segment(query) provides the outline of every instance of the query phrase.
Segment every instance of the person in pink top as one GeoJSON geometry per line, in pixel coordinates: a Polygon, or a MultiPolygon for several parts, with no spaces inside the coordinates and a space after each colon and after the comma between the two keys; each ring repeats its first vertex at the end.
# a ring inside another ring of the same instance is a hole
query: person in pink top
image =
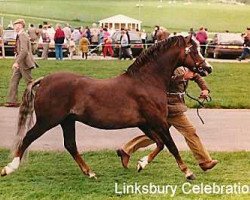
{"type": "Polygon", "coordinates": [[[204,57],[206,48],[207,40],[208,38],[207,33],[204,28],[205,27],[201,27],[197,33],[196,34],[196,39],[199,41],[201,49],[201,53],[204,57]]]}
{"type": "Polygon", "coordinates": [[[104,41],[103,56],[106,57],[108,52],[110,56],[113,57],[114,54],[112,46],[112,40],[110,36],[110,34],[106,28],[103,28],[104,34],[104,41]]]}

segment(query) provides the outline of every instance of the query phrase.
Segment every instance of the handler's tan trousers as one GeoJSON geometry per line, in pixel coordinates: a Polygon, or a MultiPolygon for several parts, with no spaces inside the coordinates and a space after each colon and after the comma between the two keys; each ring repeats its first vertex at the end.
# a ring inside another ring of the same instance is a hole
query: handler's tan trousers
{"type": "MultiPolygon", "coordinates": [[[[170,117],[167,118],[169,124],[173,126],[184,136],[187,143],[194,156],[200,165],[201,162],[202,163],[207,162],[212,160],[208,152],[202,144],[200,139],[196,133],[196,130],[185,114],[181,114],[181,115],[170,117]]],[[[129,155],[136,151],[140,148],[146,147],[150,145],[155,143],[154,141],[149,138],[145,135],[141,135],[141,136],[136,137],[131,140],[126,144],[124,145],[122,149],[129,155]]]]}
{"type": "Polygon", "coordinates": [[[13,69],[13,72],[10,83],[8,96],[7,98],[7,102],[12,103],[16,103],[17,101],[18,86],[22,76],[27,84],[31,81],[32,81],[31,73],[31,69],[28,69],[26,70],[21,67],[20,68],[16,69],[18,68],[13,69]]]}

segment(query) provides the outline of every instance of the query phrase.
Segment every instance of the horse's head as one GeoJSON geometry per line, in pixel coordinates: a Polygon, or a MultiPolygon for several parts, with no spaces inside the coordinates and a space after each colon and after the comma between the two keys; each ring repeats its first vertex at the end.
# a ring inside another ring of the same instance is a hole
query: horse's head
{"type": "Polygon", "coordinates": [[[191,36],[187,36],[186,38],[185,36],[186,45],[184,49],[183,48],[183,52],[181,55],[182,64],[183,66],[188,68],[193,71],[198,73],[202,76],[206,76],[211,73],[213,68],[204,58],[201,54],[199,48],[199,46],[196,41],[193,40],[191,36]]]}

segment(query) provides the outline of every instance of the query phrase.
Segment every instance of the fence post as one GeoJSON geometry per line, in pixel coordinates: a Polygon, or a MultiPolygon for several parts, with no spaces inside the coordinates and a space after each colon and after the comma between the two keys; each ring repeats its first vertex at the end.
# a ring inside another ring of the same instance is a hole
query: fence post
{"type": "Polygon", "coordinates": [[[1,39],[2,47],[2,58],[5,58],[5,53],[4,42],[3,38],[4,34],[4,19],[5,18],[1,17],[1,25],[3,30],[2,31],[1,39]]]}
{"type": "Polygon", "coordinates": [[[3,33],[3,35],[1,36],[2,50],[2,58],[5,58],[5,53],[4,42],[3,38],[4,34],[4,30],[3,33]]]}

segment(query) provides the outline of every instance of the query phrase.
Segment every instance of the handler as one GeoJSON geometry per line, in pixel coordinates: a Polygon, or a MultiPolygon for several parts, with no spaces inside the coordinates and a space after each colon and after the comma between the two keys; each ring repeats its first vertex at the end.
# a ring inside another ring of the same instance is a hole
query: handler
{"type": "MultiPolygon", "coordinates": [[[[186,89],[188,85],[188,81],[191,80],[195,81],[201,90],[200,97],[206,99],[209,95],[209,90],[205,81],[200,75],[188,70],[189,69],[182,67],[178,67],[174,72],[174,74],[171,78],[169,92],[167,93],[168,101],[168,114],[167,119],[170,126],[174,126],[185,138],[186,141],[194,156],[202,170],[206,171],[213,168],[218,162],[217,160],[213,160],[201,142],[199,137],[196,132],[195,128],[184,113],[187,111],[187,106],[185,105],[184,96],[186,89]]],[[[127,168],[131,154],[138,150],[140,148],[149,146],[154,143],[156,143],[145,135],[141,135],[131,140],[120,149],[117,150],[117,155],[121,157],[121,161],[124,168],[127,168]]]]}
{"type": "Polygon", "coordinates": [[[24,32],[25,22],[23,19],[19,19],[14,22],[14,29],[17,34],[16,41],[16,54],[15,61],[12,67],[13,71],[13,72],[10,83],[8,96],[7,99],[7,103],[4,105],[7,107],[17,107],[20,105],[17,101],[17,97],[18,85],[22,77],[23,77],[25,81],[27,84],[32,81],[31,73],[31,69],[35,68],[36,66],[32,53],[31,44],[28,34],[24,32]]]}

